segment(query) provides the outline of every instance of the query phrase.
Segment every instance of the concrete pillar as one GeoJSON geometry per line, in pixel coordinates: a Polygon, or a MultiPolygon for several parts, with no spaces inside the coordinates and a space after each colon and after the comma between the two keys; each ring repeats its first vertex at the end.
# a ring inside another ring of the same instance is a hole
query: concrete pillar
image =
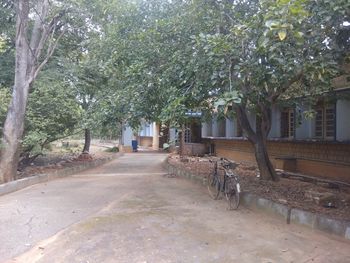
{"type": "Polygon", "coordinates": [[[219,137],[218,123],[217,118],[215,115],[212,119],[212,136],[215,137],[219,137]]]}
{"type": "Polygon", "coordinates": [[[202,137],[207,137],[208,135],[208,126],[206,122],[202,122],[201,125],[202,129],[201,127],[202,131],[201,129],[202,137]]]}
{"type": "Polygon", "coordinates": [[[212,121],[210,120],[211,121],[203,122],[202,125],[202,129],[201,134],[202,132],[202,137],[211,137],[212,135],[212,121]]]}
{"type": "Polygon", "coordinates": [[[225,134],[226,136],[224,137],[234,137],[235,135],[235,124],[233,119],[226,118],[226,125],[225,129],[226,128],[225,134]]]}
{"type": "Polygon", "coordinates": [[[280,138],[281,136],[281,111],[277,106],[273,106],[272,108],[271,117],[271,128],[268,138],[280,138]]]}
{"type": "Polygon", "coordinates": [[[159,150],[159,139],[160,125],[158,123],[154,122],[153,125],[153,141],[152,146],[153,150],[159,150]]]}
{"type": "Polygon", "coordinates": [[[226,120],[224,119],[218,119],[217,122],[217,136],[220,137],[225,137],[226,135],[226,120]]]}
{"type": "Polygon", "coordinates": [[[350,124],[349,120],[350,110],[350,101],[348,100],[338,100],[336,106],[336,139],[339,141],[349,141],[350,139],[350,124]]]}

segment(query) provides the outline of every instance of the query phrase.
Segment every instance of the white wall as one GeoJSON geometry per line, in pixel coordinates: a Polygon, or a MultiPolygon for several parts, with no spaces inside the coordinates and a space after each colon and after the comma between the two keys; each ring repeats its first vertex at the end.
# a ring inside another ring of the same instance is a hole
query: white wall
{"type": "Polygon", "coordinates": [[[225,137],[226,135],[226,119],[219,119],[221,120],[217,120],[218,138],[219,137],[225,137]]]}
{"type": "Polygon", "coordinates": [[[204,122],[202,124],[202,137],[211,137],[212,135],[212,120],[208,120],[210,121],[204,122]]]}
{"type": "Polygon", "coordinates": [[[229,119],[227,118],[223,120],[218,121],[216,117],[214,116],[210,121],[202,123],[202,137],[235,137],[236,135],[237,122],[236,119],[229,119]]]}
{"type": "Polygon", "coordinates": [[[233,119],[226,118],[225,137],[235,137],[235,120],[233,119]]]}
{"type": "Polygon", "coordinates": [[[350,101],[348,100],[338,100],[336,106],[336,139],[339,141],[346,141],[350,140],[350,101]]]}
{"type": "Polygon", "coordinates": [[[131,128],[131,127],[126,125],[126,126],[123,127],[122,140],[122,145],[127,146],[131,146],[131,142],[133,138],[133,132],[131,128]]]}
{"type": "Polygon", "coordinates": [[[215,137],[219,137],[219,132],[217,118],[215,115],[212,119],[212,136],[215,137]]]}
{"type": "Polygon", "coordinates": [[[314,137],[314,131],[315,127],[314,122],[315,124],[315,120],[314,118],[310,119],[311,118],[305,118],[305,115],[302,113],[305,111],[311,110],[311,107],[308,105],[302,105],[300,109],[301,111],[301,121],[302,122],[298,123],[299,119],[298,114],[299,116],[298,110],[296,110],[296,114],[295,118],[296,124],[296,139],[309,139],[314,137]]]}
{"type": "Polygon", "coordinates": [[[141,125],[141,129],[139,135],[142,136],[148,136],[152,137],[153,135],[153,125],[149,123],[142,123],[141,125]]]}
{"type": "MultiPolygon", "coordinates": [[[[339,141],[350,141],[350,100],[338,100],[336,106],[336,139],[339,141]]],[[[295,119],[296,125],[295,134],[295,138],[300,140],[307,139],[311,139],[315,137],[315,118],[309,119],[304,117],[303,112],[311,109],[310,105],[305,104],[301,106],[301,108],[296,110],[295,119]],[[297,113],[299,109],[301,113],[297,113]]],[[[221,131],[223,128],[222,124],[218,124],[216,116],[212,120],[207,123],[202,123],[202,137],[219,137],[223,135],[221,131]]],[[[281,110],[277,107],[272,108],[272,124],[269,138],[280,138],[281,110]]],[[[237,137],[237,119],[225,119],[225,137],[237,137]]],[[[256,126],[255,115],[254,113],[248,113],[248,119],[254,131],[256,126]]]]}
{"type": "Polygon", "coordinates": [[[271,116],[271,128],[270,132],[268,136],[270,138],[280,138],[281,136],[281,131],[280,133],[281,127],[280,129],[281,121],[281,113],[280,109],[276,106],[275,105],[272,109],[271,116]]]}

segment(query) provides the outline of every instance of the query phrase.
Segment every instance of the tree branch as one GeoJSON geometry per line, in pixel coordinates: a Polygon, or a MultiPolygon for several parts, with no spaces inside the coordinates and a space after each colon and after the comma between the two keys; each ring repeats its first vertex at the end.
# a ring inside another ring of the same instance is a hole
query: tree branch
{"type": "Polygon", "coordinates": [[[56,26],[57,22],[60,18],[64,16],[65,12],[66,11],[62,11],[53,18],[52,19],[50,23],[46,26],[43,23],[43,30],[40,41],[39,41],[36,53],[35,52],[35,57],[36,61],[38,61],[41,55],[41,53],[46,42],[49,37],[51,31],[53,37],[53,32],[55,32],[57,28],[56,26]]]}
{"type": "Polygon", "coordinates": [[[247,133],[247,137],[252,143],[256,143],[257,139],[256,134],[252,128],[248,119],[246,111],[245,105],[239,105],[235,104],[232,106],[234,106],[238,118],[237,118],[243,130],[247,133]]]}
{"type": "Polygon", "coordinates": [[[232,89],[233,84],[232,86],[233,80],[233,61],[231,58],[229,68],[229,90],[231,93],[232,89]]]}
{"type": "Polygon", "coordinates": [[[66,30],[63,30],[58,37],[54,42],[54,44],[49,46],[47,54],[45,58],[36,68],[33,75],[29,78],[28,83],[31,84],[36,78],[41,69],[43,68],[53,54],[58,43],[61,37],[64,35],[65,31],[66,30]]]}
{"type": "MultiPolygon", "coordinates": [[[[30,47],[33,51],[34,54],[38,53],[37,52],[37,48],[39,47],[40,41],[42,39],[42,35],[46,35],[42,32],[44,30],[45,26],[44,22],[47,16],[48,12],[49,3],[48,0],[41,0],[43,1],[37,3],[38,8],[40,6],[41,8],[39,12],[37,10],[37,18],[35,19],[34,26],[32,30],[32,32],[30,42],[30,47]]],[[[35,56],[34,55],[34,59],[35,59],[35,56]]]]}
{"type": "Polygon", "coordinates": [[[268,101],[272,103],[275,103],[279,96],[286,92],[293,84],[302,79],[303,75],[303,70],[300,70],[288,81],[283,84],[279,91],[269,96],[268,101]]]}

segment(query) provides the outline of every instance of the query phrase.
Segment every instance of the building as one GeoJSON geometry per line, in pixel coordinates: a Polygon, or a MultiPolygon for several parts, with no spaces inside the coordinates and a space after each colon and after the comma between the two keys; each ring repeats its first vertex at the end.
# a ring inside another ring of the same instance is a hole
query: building
{"type": "Polygon", "coordinates": [[[127,124],[123,124],[122,129],[122,134],[120,142],[121,150],[121,151],[126,152],[132,152],[132,142],[133,140],[137,140],[139,146],[148,147],[153,147],[154,123],[142,122],[139,131],[135,131],[127,124]]]}
{"type": "Polygon", "coordinates": [[[128,124],[124,124],[122,128],[122,133],[120,145],[123,152],[132,152],[132,141],[135,140],[137,141],[139,146],[145,149],[150,148],[154,150],[159,150],[159,148],[163,148],[163,144],[171,141],[175,141],[176,138],[175,129],[169,129],[154,122],[152,123],[143,121],[137,131],[134,131],[128,124]]]}
{"type": "MultiPolygon", "coordinates": [[[[350,182],[350,82],[348,76],[342,76],[334,80],[337,88],[334,95],[331,99],[328,95],[320,98],[316,106],[310,106],[307,102],[303,103],[297,108],[275,106],[272,111],[272,127],[268,137],[268,141],[267,146],[271,161],[275,167],[289,171],[311,175],[332,178],[338,180],[350,182]],[[315,113],[312,118],[307,118],[303,113],[312,109],[315,113]]],[[[255,163],[254,149],[251,144],[245,137],[236,119],[218,118],[214,116],[211,120],[202,124],[202,139],[207,145],[207,152],[211,151],[221,157],[226,157],[241,162],[246,162],[255,163]]],[[[254,114],[249,114],[249,121],[254,129],[255,124],[255,118],[254,114]]]]}

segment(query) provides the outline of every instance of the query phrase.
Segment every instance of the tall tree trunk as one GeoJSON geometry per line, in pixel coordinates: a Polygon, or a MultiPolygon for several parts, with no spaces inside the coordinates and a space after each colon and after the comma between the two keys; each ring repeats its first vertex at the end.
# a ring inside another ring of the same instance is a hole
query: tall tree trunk
{"type": "Polygon", "coordinates": [[[26,34],[28,27],[28,23],[29,5],[28,1],[20,1],[17,3],[16,44],[16,52],[15,77],[12,98],[4,125],[2,141],[1,140],[0,179],[2,183],[14,180],[17,170],[20,151],[19,150],[20,142],[22,138],[24,129],[24,121],[28,95],[30,84],[27,79],[28,69],[28,63],[29,49],[26,38],[26,34]]]}
{"type": "MultiPolygon", "coordinates": [[[[2,143],[1,147],[0,172],[0,181],[2,183],[11,181],[15,179],[16,172],[17,170],[20,152],[20,142],[23,135],[24,127],[24,119],[26,103],[25,95],[23,96],[18,96],[19,92],[15,91],[19,88],[15,87],[13,93],[16,93],[12,100],[6,119],[4,126],[3,133],[2,143]],[[21,108],[14,106],[16,105],[16,101],[21,104],[21,108]]],[[[26,87],[22,87],[22,90],[26,89],[26,87]]]]}
{"type": "Polygon", "coordinates": [[[278,181],[279,179],[271,162],[268,154],[266,145],[267,137],[271,127],[271,113],[269,109],[266,105],[260,105],[261,112],[256,115],[256,127],[255,132],[252,128],[247,116],[247,111],[243,104],[239,106],[236,106],[236,111],[238,119],[248,139],[252,144],[254,148],[255,156],[258,166],[261,178],[265,180],[269,180],[278,181]]]}
{"type": "Polygon", "coordinates": [[[257,162],[260,174],[260,177],[265,180],[269,180],[278,181],[279,179],[278,175],[277,175],[273,166],[271,162],[267,151],[266,142],[263,138],[258,138],[256,142],[253,144],[254,146],[256,162],[257,162]]]}
{"type": "Polygon", "coordinates": [[[91,133],[90,129],[86,128],[88,129],[85,129],[85,140],[84,144],[83,153],[89,153],[90,149],[91,141],[91,133]]]}
{"type": "Polygon", "coordinates": [[[0,145],[0,183],[11,181],[15,179],[20,153],[20,142],[23,136],[25,115],[29,91],[32,84],[40,71],[52,55],[56,47],[58,41],[64,33],[64,30],[54,41],[53,34],[50,38],[51,33],[55,31],[55,29],[58,17],[54,17],[48,27],[44,26],[48,14],[49,4],[49,0],[44,0],[36,2],[36,8],[35,19],[30,35],[28,31],[30,7],[29,0],[19,0],[15,1],[16,9],[16,37],[15,76],[11,102],[9,108],[4,125],[3,134],[0,145]],[[45,57],[41,56],[44,47],[47,42],[49,43],[45,57]],[[40,62],[40,57],[43,60],[40,62]]]}
{"type": "Polygon", "coordinates": [[[185,125],[182,125],[181,128],[181,132],[179,132],[179,151],[180,157],[183,157],[184,153],[185,141],[185,125]]]}

